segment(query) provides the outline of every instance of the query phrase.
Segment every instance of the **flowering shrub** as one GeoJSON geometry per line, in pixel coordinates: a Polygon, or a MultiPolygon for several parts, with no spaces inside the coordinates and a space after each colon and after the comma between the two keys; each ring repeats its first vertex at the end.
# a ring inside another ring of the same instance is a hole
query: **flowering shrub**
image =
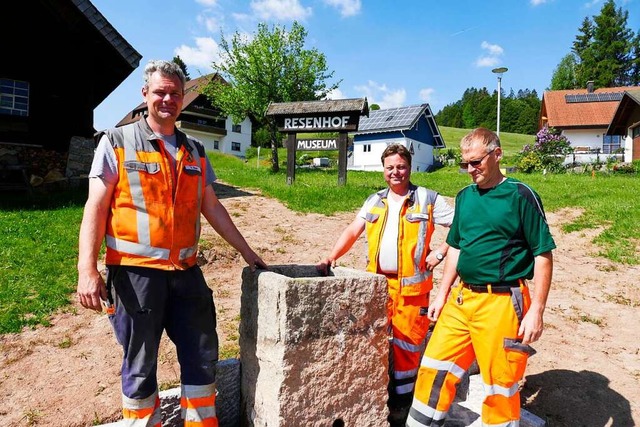
{"type": "Polygon", "coordinates": [[[640,170],[639,165],[640,167],[640,161],[635,161],[632,163],[617,163],[613,165],[612,170],[617,173],[628,174],[633,174],[640,170]],[[635,163],[639,164],[638,165],[637,167],[635,163]]]}
{"type": "Polygon", "coordinates": [[[535,143],[532,145],[526,144],[517,156],[516,163],[517,167],[522,171],[528,173],[536,171],[544,171],[557,173],[565,170],[563,163],[565,156],[573,152],[570,141],[557,130],[553,128],[544,127],[536,134],[535,143]]]}

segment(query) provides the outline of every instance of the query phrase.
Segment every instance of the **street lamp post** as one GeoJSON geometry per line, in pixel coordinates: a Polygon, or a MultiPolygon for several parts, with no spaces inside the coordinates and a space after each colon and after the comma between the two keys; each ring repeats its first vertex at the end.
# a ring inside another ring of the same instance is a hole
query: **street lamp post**
{"type": "Polygon", "coordinates": [[[508,68],[504,67],[501,67],[492,69],[493,73],[497,74],[498,86],[497,110],[497,129],[496,133],[499,138],[500,130],[500,111],[501,89],[501,82],[502,74],[508,71],[508,68]]]}

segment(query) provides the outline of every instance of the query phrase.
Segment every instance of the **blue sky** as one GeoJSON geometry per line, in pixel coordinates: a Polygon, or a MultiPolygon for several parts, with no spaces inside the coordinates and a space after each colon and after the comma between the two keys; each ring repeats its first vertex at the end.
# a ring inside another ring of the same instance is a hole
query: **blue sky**
{"type": "MultiPolygon", "coordinates": [[[[116,29],[142,56],[139,67],[95,110],[95,128],[100,129],[113,126],[141,101],[142,70],[147,61],[154,59],[171,59],[178,54],[187,65],[190,76],[195,77],[212,72],[211,63],[218,59],[221,31],[229,41],[234,32],[253,34],[259,21],[289,27],[295,19],[308,30],[307,47],[317,49],[326,56],[329,70],[334,70],[334,82],[343,80],[333,98],[368,98],[369,104],[376,103],[383,108],[413,105],[428,102],[435,114],[446,105],[459,100],[468,87],[497,89],[497,76],[490,70],[503,66],[509,69],[502,77],[502,90],[535,89],[540,97],[549,85],[554,70],[562,58],[569,52],[584,18],[599,14],[604,0],[499,0],[493,1],[385,0],[135,0],[91,0],[97,8],[116,29]]],[[[616,6],[629,11],[628,27],[637,34],[640,29],[640,0],[616,0],[616,6]]]]}

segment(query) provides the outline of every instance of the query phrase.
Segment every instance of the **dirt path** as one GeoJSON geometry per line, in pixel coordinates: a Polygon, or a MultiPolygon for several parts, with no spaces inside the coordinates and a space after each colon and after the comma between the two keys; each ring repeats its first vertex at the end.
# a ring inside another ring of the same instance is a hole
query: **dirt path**
{"type": "MultiPolygon", "coordinates": [[[[554,280],[545,316],[546,328],[541,340],[533,346],[539,351],[530,361],[522,397],[528,410],[548,421],[549,426],[632,426],[640,423],[640,289],[637,285],[640,269],[614,264],[596,255],[597,249],[590,242],[597,231],[562,234],[559,226],[579,215],[579,211],[566,210],[547,214],[558,248],[555,254],[554,280]]],[[[105,316],[85,310],[77,304],[52,318],[50,327],[0,337],[1,358],[0,363],[0,426],[48,426],[65,427],[88,426],[120,419],[120,402],[119,369],[121,353],[105,316]]],[[[219,184],[216,190],[241,231],[257,252],[270,264],[314,264],[326,254],[343,229],[353,218],[353,213],[330,216],[294,213],[277,201],[219,184]]],[[[236,346],[240,296],[240,273],[244,266],[242,258],[222,242],[211,229],[205,229],[206,236],[213,244],[202,252],[210,262],[203,267],[216,299],[221,347],[228,349],[236,346]]],[[[159,380],[164,389],[177,385],[179,374],[172,345],[165,339],[162,345],[159,367],[159,380]]],[[[348,254],[339,261],[342,266],[364,269],[364,243],[361,238],[348,254]]],[[[440,242],[445,236],[445,231],[438,226],[434,242],[440,242]]],[[[435,274],[437,279],[442,271],[438,267],[435,274]]]]}

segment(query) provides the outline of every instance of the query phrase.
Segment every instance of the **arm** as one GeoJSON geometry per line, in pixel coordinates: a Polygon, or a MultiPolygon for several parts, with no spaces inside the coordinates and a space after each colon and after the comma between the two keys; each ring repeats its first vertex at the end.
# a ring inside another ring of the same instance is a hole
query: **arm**
{"type": "Polygon", "coordinates": [[[324,275],[328,274],[328,269],[334,266],[337,259],[346,253],[350,249],[361,234],[364,231],[366,223],[364,219],[358,216],[354,219],[352,223],[345,228],[335,244],[328,257],[321,261],[316,267],[319,272],[324,275]]]}
{"type": "Polygon", "coordinates": [[[537,341],[542,334],[544,326],[543,319],[543,315],[546,305],[551,283],[553,266],[553,259],[552,252],[549,251],[536,256],[534,262],[534,292],[531,299],[531,305],[524,317],[522,321],[518,332],[518,336],[522,337],[523,344],[528,344],[537,341]]]}
{"type": "Polygon", "coordinates": [[[239,252],[252,270],[257,267],[266,269],[267,265],[250,247],[233,222],[226,209],[220,202],[216,195],[212,185],[208,185],[205,190],[202,208],[202,213],[217,233],[239,252]]]}
{"type": "MultiPolygon", "coordinates": [[[[444,227],[450,228],[454,217],[454,210],[439,194],[435,200],[433,211],[434,222],[444,227]]],[[[436,254],[439,253],[446,257],[449,246],[445,240],[437,249],[430,252],[426,258],[426,266],[427,270],[432,270],[443,261],[437,259],[436,254]]]]}
{"type": "Polygon", "coordinates": [[[105,300],[107,296],[105,282],[97,268],[97,261],[99,253],[105,234],[109,209],[115,185],[110,184],[100,178],[90,178],[88,199],[85,205],[79,236],[78,280],[77,291],[78,299],[83,307],[99,311],[101,310],[101,299],[105,300]]]}
{"type": "Polygon", "coordinates": [[[428,316],[431,321],[436,322],[446,302],[451,288],[458,276],[457,271],[457,266],[459,255],[459,250],[454,248],[450,247],[448,251],[448,255],[445,262],[442,279],[438,289],[438,292],[433,302],[429,307],[428,312],[428,316]]]}
{"type": "Polygon", "coordinates": [[[428,271],[431,271],[438,265],[443,261],[447,254],[449,249],[449,245],[444,241],[437,249],[430,251],[426,258],[426,267],[428,271]],[[442,254],[443,258],[442,260],[438,260],[436,256],[437,253],[442,254]]]}

